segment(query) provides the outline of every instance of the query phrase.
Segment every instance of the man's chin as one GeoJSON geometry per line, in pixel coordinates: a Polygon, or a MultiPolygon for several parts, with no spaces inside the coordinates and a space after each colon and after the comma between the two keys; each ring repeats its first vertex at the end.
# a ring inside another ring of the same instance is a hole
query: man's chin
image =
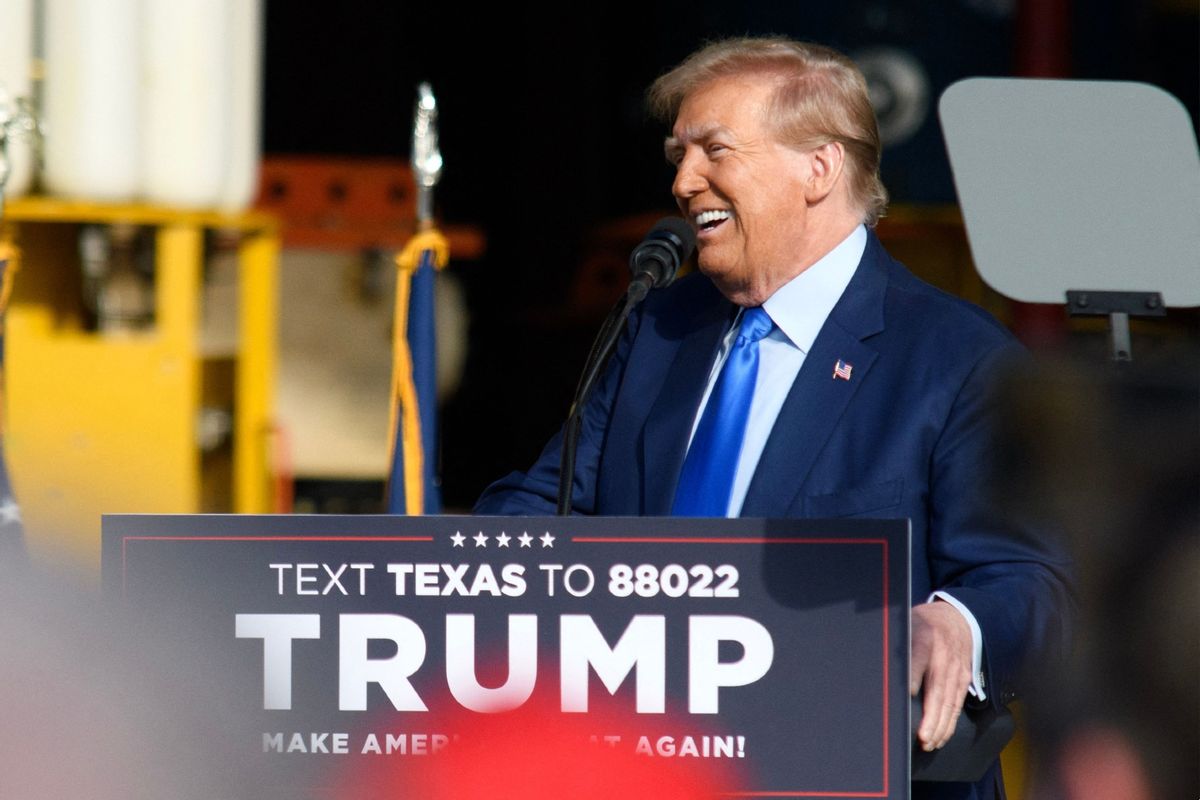
{"type": "Polygon", "coordinates": [[[722,257],[711,248],[701,247],[698,252],[697,263],[701,272],[717,283],[730,278],[736,269],[727,259],[722,257]]]}
{"type": "Polygon", "coordinates": [[[720,289],[729,279],[730,275],[730,270],[728,266],[720,263],[713,263],[712,258],[706,258],[702,252],[697,260],[699,271],[707,277],[720,289]]]}

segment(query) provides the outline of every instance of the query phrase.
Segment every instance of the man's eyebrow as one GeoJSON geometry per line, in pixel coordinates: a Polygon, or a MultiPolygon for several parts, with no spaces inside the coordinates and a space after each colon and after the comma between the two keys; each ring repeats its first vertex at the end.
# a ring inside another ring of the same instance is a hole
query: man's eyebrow
{"type": "Polygon", "coordinates": [[[714,123],[700,126],[695,126],[683,129],[679,134],[668,136],[665,142],[669,145],[683,146],[690,142],[697,141],[706,141],[718,137],[728,137],[733,134],[727,127],[714,123]]]}
{"type": "Polygon", "coordinates": [[[664,152],[668,160],[674,161],[673,156],[677,156],[690,142],[704,142],[720,136],[725,136],[731,133],[728,128],[720,125],[711,124],[703,126],[684,129],[679,136],[671,135],[664,140],[664,152]]]}

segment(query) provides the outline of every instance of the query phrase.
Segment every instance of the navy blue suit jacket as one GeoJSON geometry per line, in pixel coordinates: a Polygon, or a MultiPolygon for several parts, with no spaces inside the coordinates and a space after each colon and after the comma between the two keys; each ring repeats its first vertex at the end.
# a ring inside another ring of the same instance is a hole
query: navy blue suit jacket
{"type": "MultiPolygon", "coordinates": [[[[818,335],[776,420],[746,495],[741,516],[826,518],[841,517],[910,518],[912,526],[912,597],[919,603],[936,589],[946,590],[970,609],[982,628],[988,700],[1003,705],[1016,696],[1019,673],[1027,657],[1063,646],[1068,560],[1049,539],[1007,523],[985,500],[991,452],[989,389],[1002,365],[1024,353],[1009,333],[984,311],[921,282],[888,255],[872,233],[857,271],[818,335]],[[850,380],[834,379],[833,366],[840,359],[853,366],[850,380]]],[[[650,296],[630,325],[585,412],[572,503],[579,514],[668,515],[692,426],[716,353],[737,309],[706,278],[696,274],[650,296]]],[[[553,515],[556,505],[561,434],[553,439],[529,472],[512,474],[488,488],[475,508],[478,513],[553,515]]],[[[989,796],[983,787],[946,783],[931,796],[989,796]]]]}

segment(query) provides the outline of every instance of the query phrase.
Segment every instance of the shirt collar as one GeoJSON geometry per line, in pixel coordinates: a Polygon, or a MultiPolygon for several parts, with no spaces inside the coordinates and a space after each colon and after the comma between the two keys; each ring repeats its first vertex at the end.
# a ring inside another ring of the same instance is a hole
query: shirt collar
{"type": "Polygon", "coordinates": [[[774,293],[763,306],[780,331],[797,347],[806,354],[811,348],[821,328],[856,271],[866,247],[867,235],[864,225],[858,225],[841,243],[774,293]]]}

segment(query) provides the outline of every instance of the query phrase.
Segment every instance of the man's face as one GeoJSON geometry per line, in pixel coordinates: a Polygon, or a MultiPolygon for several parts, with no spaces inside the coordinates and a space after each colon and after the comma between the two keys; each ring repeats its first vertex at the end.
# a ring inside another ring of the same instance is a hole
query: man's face
{"type": "Polygon", "coordinates": [[[743,305],[758,305],[810,263],[805,248],[807,213],[805,188],[812,176],[811,153],[802,153],[779,142],[766,117],[774,84],[769,78],[753,76],[720,78],[689,94],[682,103],[665,151],[678,170],[672,188],[682,213],[696,229],[700,268],[731,301],[743,305]]]}

